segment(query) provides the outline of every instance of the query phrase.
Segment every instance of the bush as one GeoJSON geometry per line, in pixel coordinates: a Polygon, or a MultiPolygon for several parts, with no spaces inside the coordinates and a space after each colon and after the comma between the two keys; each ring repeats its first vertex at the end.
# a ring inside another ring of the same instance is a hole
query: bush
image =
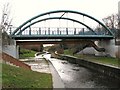
{"type": "Polygon", "coordinates": [[[20,49],[20,58],[24,58],[33,57],[35,56],[36,51],[24,49],[20,49]]]}

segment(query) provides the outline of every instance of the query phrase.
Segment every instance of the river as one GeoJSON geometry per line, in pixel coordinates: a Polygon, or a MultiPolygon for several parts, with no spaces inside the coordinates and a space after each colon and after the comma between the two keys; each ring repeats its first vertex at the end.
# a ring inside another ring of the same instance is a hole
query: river
{"type": "MultiPolygon", "coordinates": [[[[50,56],[49,54],[48,56],[49,58],[48,58],[55,68],[60,76],[66,88],[102,88],[102,90],[103,90],[104,87],[105,90],[107,90],[105,89],[110,90],[106,88],[120,88],[120,81],[116,80],[101,73],[99,73],[90,69],[86,68],[82,66],[80,66],[76,64],[72,64],[64,60],[62,60],[54,58],[50,58],[50,56]]],[[[47,55],[45,56],[46,58],[47,56],[47,55]]]]}

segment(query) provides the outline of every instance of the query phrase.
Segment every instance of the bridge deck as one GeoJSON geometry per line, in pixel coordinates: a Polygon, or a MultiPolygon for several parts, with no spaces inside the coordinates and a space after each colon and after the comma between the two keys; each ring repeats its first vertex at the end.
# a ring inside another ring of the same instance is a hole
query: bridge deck
{"type": "Polygon", "coordinates": [[[115,37],[108,35],[14,35],[11,37],[17,40],[25,40],[30,39],[28,40],[35,39],[112,39],[115,37]]]}

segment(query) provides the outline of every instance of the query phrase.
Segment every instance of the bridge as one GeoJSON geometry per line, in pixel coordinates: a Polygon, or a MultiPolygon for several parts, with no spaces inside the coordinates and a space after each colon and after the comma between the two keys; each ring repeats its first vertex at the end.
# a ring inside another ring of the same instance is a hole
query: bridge
{"type": "Polygon", "coordinates": [[[93,17],[84,13],[79,12],[70,10],[58,10],[56,11],[52,11],[44,13],[43,13],[32,18],[25,22],[21,25],[15,30],[12,32],[11,36],[12,38],[17,40],[36,39],[113,39],[114,37],[114,35],[112,31],[108,28],[101,22],[93,17]],[[79,24],[78,27],[68,27],[68,25],[67,26],[67,27],[60,26],[58,27],[53,27],[55,24],[60,22],[60,20],[66,20],[68,24],[68,21],[72,22],[76,24],[79,24]],[[39,23],[39,26],[43,22],[51,21],[52,22],[54,20],[58,20],[58,22],[54,22],[52,23],[52,27],[35,27],[35,25],[39,23]],[[96,29],[97,28],[91,28],[90,25],[86,24],[86,17],[88,21],[89,20],[90,23],[95,22],[99,25],[100,28],[96,29]]]}
{"type": "Polygon", "coordinates": [[[14,30],[13,31],[11,30],[10,36],[16,41],[16,45],[22,45],[27,44],[25,45],[34,44],[52,44],[71,43],[75,43],[74,39],[78,43],[85,43],[84,40],[86,40],[86,41],[90,39],[94,44],[88,45],[86,46],[91,46],[91,45],[96,48],[96,50],[98,50],[97,54],[103,54],[104,51],[107,55],[108,53],[112,56],[115,57],[115,55],[116,51],[114,50],[115,44],[115,39],[114,41],[115,36],[113,32],[106,26],[100,21],[93,17],[87,14],[81,12],[69,10],[58,10],[54,11],[51,11],[43,13],[33,17],[25,22],[14,30]],[[112,46],[113,44],[114,42],[114,46],[112,46]],[[97,29],[96,27],[97,25],[97,29]],[[56,40],[53,40],[54,39],[56,40]],[[99,53],[100,52],[102,53],[99,53]]]}

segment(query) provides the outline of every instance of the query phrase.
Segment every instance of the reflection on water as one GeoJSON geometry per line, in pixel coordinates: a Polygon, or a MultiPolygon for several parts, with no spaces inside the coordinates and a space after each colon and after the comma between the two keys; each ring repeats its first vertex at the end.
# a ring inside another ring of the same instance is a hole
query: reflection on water
{"type": "Polygon", "coordinates": [[[58,72],[65,85],[66,88],[120,88],[120,87],[119,85],[120,81],[118,81],[106,76],[105,75],[91,70],[83,67],[81,67],[76,64],[72,64],[66,61],[61,60],[53,58],[50,58],[50,60],[58,72]]]}

